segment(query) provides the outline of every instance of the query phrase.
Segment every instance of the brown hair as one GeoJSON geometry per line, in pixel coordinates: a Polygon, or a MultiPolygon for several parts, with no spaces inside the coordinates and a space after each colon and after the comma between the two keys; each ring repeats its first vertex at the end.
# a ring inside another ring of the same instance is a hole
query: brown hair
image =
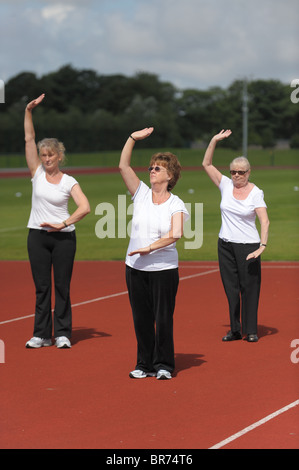
{"type": "Polygon", "coordinates": [[[154,154],[151,158],[150,164],[151,166],[156,163],[160,163],[167,171],[171,177],[171,178],[168,184],[167,190],[170,191],[173,189],[181,175],[181,165],[176,156],[168,151],[163,153],[158,153],[154,154]]]}

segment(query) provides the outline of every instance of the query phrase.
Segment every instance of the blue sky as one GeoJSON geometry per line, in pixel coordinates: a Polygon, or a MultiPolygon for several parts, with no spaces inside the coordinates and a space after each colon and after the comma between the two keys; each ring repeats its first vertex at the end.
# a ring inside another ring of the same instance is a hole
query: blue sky
{"type": "Polygon", "coordinates": [[[79,69],[91,69],[102,75],[119,74],[131,76],[140,71],[156,73],[162,81],[169,81],[181,89],[191,88],[204,89],[214,86],[228,87],[235,79],[276,79],[289,84],[292,79],[299,78],[299,55],[298,51],[299,35],[299,0],[102,0],[0,0],[0,79],[5,81],[24,71],[34,72],[38,76],[54,71],[67,63],[79,69]]]}

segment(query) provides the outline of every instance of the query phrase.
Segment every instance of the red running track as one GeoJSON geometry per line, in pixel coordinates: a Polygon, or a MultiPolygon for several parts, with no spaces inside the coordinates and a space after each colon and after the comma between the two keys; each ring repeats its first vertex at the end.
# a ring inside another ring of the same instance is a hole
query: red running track
{"type": "Polygon", "coordinates": [[[222,343],[221,338],[229,328],[226,301],[220,279],[217,263],[184,262],[180,264],[180,281],[175,317],[176,371],[171,381],[158,381],[154,378],[133,381],[127,375],[135,366],[136,344],[124,277],[124,262],[76,262],[72,283],[73,329],[72,349],[59,351],[55,346],[38,350],[27,350],[24,343],[32,336],[33,325],[34,289],[28,262],[4,262],[0,263],[1,291],[0,338],[2,357],[0,352],[0,448],[5,449],[205,449],[213,448],[232,449],[299,449],[299,364],[298,293],[299,263],[262,263],[262,287],[259,314],[259,343],[244,342],[222,343]]]}

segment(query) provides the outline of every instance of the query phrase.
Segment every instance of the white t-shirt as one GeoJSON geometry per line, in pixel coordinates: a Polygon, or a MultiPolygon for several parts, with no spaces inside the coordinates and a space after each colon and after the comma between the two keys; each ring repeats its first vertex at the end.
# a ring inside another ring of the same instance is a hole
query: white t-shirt
{"type": "MultiPolygon", "coordinates": [[[[46,174],[43,166],[41,164],[36,171],[32,180],[32,206],[27,228],[42,229],[47,230],[47,227],[40,227],[40,224],[44,222],[55,223],[60,223],[70,217],[68,210],[68,202],[72,187],[78,183],[74,178],[64,173],[61,180],[58,184],[49,183],[46,178],[46,174]]],[[[74,225],[70,225],[60,231],[70,232],[76,229],[74,225]]]]}
{"type": "Polygon", "coordinates": [[[152,191],[146,184],[141,181],[137,190],[132,199],[134,203],[134,207],[131,230],[131,235],[126,257],[126,264],[135,269],[145,271],[155,271],[169,269],[173,269],[178,267],[178,254],[176,248],[176,242],[164,248],[155,250],[147,255],[139,255],[127,256],[131,251],[148,246],[168,233],[171,228],[171,218],[177,212],[184,212],[186,221],[190,216],[183,202],[178,196],[171,194],[168,200],[163,203],[158,205],[153,203],[152,198],[152,191]]]}
{"type": "Polygon", "coordinates": [[[255,185],[245,200],[237,200],[233,195],[233,183],[231,179],[223,175],[219,187],[221,194],[221,201],[220,206],[222,223],[219,235],[222,240],[238,243],[260,243],[260,237],[255,224],[256,216],[255,208],[267,207],[264,200],[264,193],[255,185]]]}

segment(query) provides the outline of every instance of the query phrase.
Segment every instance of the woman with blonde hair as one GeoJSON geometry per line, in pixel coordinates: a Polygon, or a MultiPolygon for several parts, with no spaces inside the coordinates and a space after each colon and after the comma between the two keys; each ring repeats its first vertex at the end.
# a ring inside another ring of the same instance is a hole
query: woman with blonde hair
{"type": "Polygon", "coordinates": [[[29,231],[27,243],[30,263],[36,290],[36,296],[35,317],[33,337],[26,343],[26,348],[38,348],[52,345],[51,272],[53,266],[55,293],[54,324],[54,337],[58,348],[71,348],[72,316],[70,296],[70,286],[76,249],[76,237],[74,224],[78,222],[90,212],[90,208],[88,200],[77,181],[72,177],[61,171],[60,166],[63,162],[65,153],[64,145],[55,138],[46,138],[36,144],[32,115],[32,110],[42,102],[45,95],[43,94],[26,106],[24,120],[26,161],[32,177],[32,205],[28,225],[29,231]],[[71,196],[78,207],[70,216],[68,210],[68,201],[71,196]]]}

